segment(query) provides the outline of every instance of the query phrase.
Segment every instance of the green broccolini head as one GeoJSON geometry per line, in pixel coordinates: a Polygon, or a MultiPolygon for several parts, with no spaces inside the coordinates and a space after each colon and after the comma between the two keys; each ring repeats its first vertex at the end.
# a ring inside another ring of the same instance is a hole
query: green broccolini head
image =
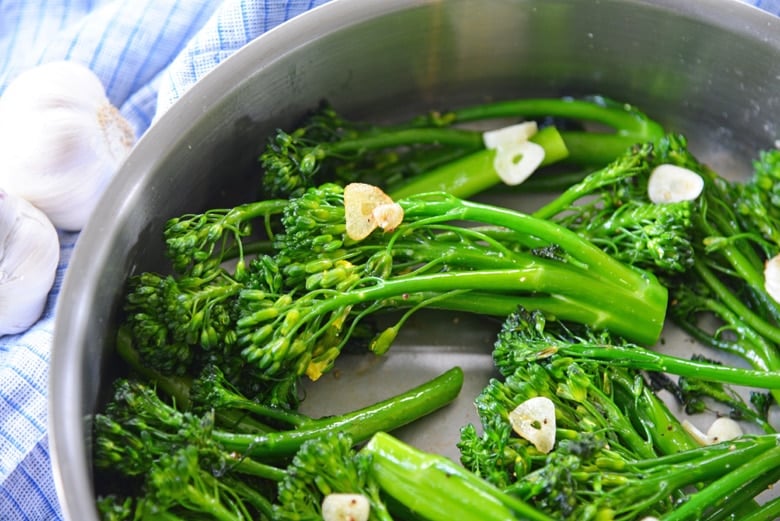
{"type": "Polygon", "coordinates": [[[685,140],[680,136],[669,135],[656,142],[638,145],[606,167],[592,173],[579,183],[570,188],[556,201],[543,210],[541,215],[550,218],[583,236],[620,261],[652,272],[661,277],[684,272],[693,266],[692,223],[693,202],[687,201],[660,204],[651,201],[648,192],[648,182],[655,167],[668,163],[700,171],[701,166],[687,150],[685,140]]]}
{"type": "Polygon", "coordinates": [[[207,356],[203,353],[216,353],[236,343],[237,338],[234,325],[237,318],[234,302],[242,286],[223,270],[217,269],[207,277],[178,277],[146,272],[132,279],[125,303],[125,309],[134,344],[145,364],[164,374],[185,374],[189,372],[193,364],[207,356]]]}
{"type": "Polygon", "coordinates": [[[254,234],[256,222],[262,220],[266,233],[270,233],[272,217],[281,213],[287,203],[285,199],[266,199],[235,206],[231,208],[215,208],[199,214],[187,214],[171,219],[167,222],[163,232],[168,255],[176,272],[182,275],[207,278],[212,271],[220,269],[225,261],[236,260],[235,272],[231,275],[238,280],[243,279],[245,265],[244,250],[244,241],[254,234]]]}
{"type": "Polygon", "coordinates": [[[477,428],[472,424],[468,424],[462,427],[457,445],[459,450],[461,463],[467,468],[476,474],[499,488],[505,488],[530,471],[532,464],[533,450],[529,450],[528,444],[514,434],[510,425],[506,418],[496,415],[481,418],[482,422],[482,432],[478,433],[477,428]]]}
{"type": "Polygon", "coordinates": [[[268,140],[265,148],[259,158],[263,171],[262,188],[267,197],[295,197],[311,186],[321,184],[322,180],[318,177],[324,160],[330,156],[328,145],[353,136],[360,125],[346,120],[342,117],[326,102],[322,102],[318,108],[307,115],[295,130],[288,132],[278,129],[268,140]]]}
{"type": "Polygon", "coordinates": [[[190,391],[190,398],[194,406],[200,408],[205,408],[206,410],[215,409],[230,408],[247,400],[233,384],[227,380],[222,370],[216,364],[208,364],[193,382],[190,391]]]}
{"type": "Polygon", "coordinates": [[[104,521],[124,521],[129,519],[133,519],[135,508],[135,501],[133,497],[124,497],[114,494],[99,496],[96,502],[97,509],[100,515],[100,519],[104,521]]]}
{"type": "Polygon", "coordinates": [[[761,151],[757,160],[753,162],[753,177],[749,182],[765,192],[773,211],[780,211],[780,149],[773,149],[761,151]]]}
{"type": "Polygon", "coordinates": [[[360,494],[368,498],[371,507],[369,520],[378,521],[391,519],[380,495],[378,486],[371,474],[370,457],[355,451],[351,437],[341,432],[333,431],[318,439],[305,442],[299,449],[287,470],[287,476],[279,483],[277,503],[274,507],[274,519],[281,521],[317,520],[322,518],[321,506],[324,498],[331,493],[349,493],[360,494]]]}
{"type": "Polygon", "coordinates": [[[164,454],[168,453],[183,442],[194,443],[204,439],[204,433],[208,432],[209,424],[190,414],[181,412],[161,399],[153,388],[136,380],[120,379],[115,382],[113,399],[106,405],[105,413],[97,414],[94,419],[95,439],[95,464],[99,468],[120,472],[125,475],[134,476],[147,472],[155,460],[164,454]]]}
{"type": "Polygon", "coordinates": [[[125,301],[125,308],[130,334],[144,363],[164,374],[185,374],[192,361],[193,355],[191,347],[180,334],[176,324],[168,319],[171,313],[176,314],[178,287],[173,277],[147,272],[130,280],[130,288],[125,301]]]}
{"type": "Polygon", "coordinates": [[[343,188],[334,184],[326,184],[319,187],[308,189],[299,196],[291,199],[282,216],[283,230],[274,237],[277,263],[284,266],[284,274],[288,287],[294,287],[314,271],[315,267],[309,265],[318,261],[325,269],[344,256],[343,248],[346,238],[346,224],[343,197],[343,188]]]}
{"type": "Polygon", "coordinates": [[[188,214],[169,220],[164,229],[164,237],[167,249],[167,253],[175,270],[180,273],[188,272],[198,275],[218,267],[222,260],[222,255],[229,245],[240,242],[241,238],[248,236],[251,232],[251,224],[239,220],[240,213],[232,209],[213,209],[201,214],[188,214]]]}
{"type": "Polygon", "coordinates": [[[258,518],[259,513],[250,506],[249,498],[243,496],[239,490],[231,487],[231,481],[220,476],[216,470],[220,468],[212,461],[203,461],[203,454],[195,445],[183,445],[178,449],[163,455],[155,462],[146,478],[145,494],[139,505],[139,515],[151,518],[170,513],[186,518],[193,513],[208,513],[212,519],[223,521],[247,521],[258,518]]]}
{"type": "Polygon", "coordinates": [[[726,195],[730,196],[732,205],[744,231],[754,233],[764,241],[758,241],[766,251],[768,257],[774,256],[780,248],[780,149],[761,151],[758,158],[753,164],[753,175],[745,182],[731,181],[726,186],[726,195]]]}

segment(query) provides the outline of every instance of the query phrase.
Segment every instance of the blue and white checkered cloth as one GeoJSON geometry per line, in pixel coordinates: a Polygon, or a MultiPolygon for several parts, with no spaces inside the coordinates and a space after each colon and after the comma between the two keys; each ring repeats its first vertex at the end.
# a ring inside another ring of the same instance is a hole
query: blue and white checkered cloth
{"type": "MultiPolygon", "coordinates": [[[[89,66],[103,81],[110,99],[130,122],[140,137],[151,123],[201,77],[235,51],[272,27],[328,0],[0,0],[0,92],[18,73],[39,63],[62,59],[78,61],[89,66]]],[[[0,338],[0,520],[54,520],[62,518],[51,473],[47,432],[47,377],[57,297],[62,279],[78,233],[60,233],[62,253],[56,280],[43,317],[25,334],[0,338]]],[[[770,12],[780,15],[780,0],[743,0],[770,12]]]]}

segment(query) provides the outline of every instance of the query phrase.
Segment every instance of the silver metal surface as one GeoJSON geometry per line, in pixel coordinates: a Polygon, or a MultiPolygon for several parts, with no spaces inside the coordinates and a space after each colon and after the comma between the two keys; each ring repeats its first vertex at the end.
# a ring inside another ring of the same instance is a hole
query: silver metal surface
{"type": "MultiPolygon", "coordinates": [[[[96,520],[89,448],[90,418],[116,367],[111,351],[124,283],[129,274],[163,266],[161,229],[167,217],[238,202],[256,187],[256,157],[265,137],[326,97],[341,111],[354,116],[393,119],[426,107],[443,108],[482,100],[535,95],[602,94],[633,103],[674,130],[687,134],[698,154],[729,175],[743,175],[757,150],[774,145],[780,120],[780,23],[774,18],[734,0],[335,0],[262,36],[215,69],[170,109],[141,139],[105,195],[75,248],[59,302],[50,375],[50,438],[55,477],[65,518],[71,521],[96,520]]],[[[411,385],[458,362],[468,369],[467,392],[452,408],[403,435],[426,447],[450,454],[457,428],[471,417],[470,394],[490,375],[489,352],[495,325],[464,316],[457,324],[420,314],[385,360],[346,359],[336,372],[323,378],[322,391],[312,392],[306,406],[324,412],[346,408],[356,401],[411,385]]]]}

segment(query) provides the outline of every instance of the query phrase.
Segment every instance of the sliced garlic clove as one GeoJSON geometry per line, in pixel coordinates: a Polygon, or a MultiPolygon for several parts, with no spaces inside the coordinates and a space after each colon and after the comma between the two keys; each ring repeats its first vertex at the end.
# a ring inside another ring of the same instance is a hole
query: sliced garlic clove
{"type": "Polygon", "coordinates": [[[744,433],[739,423],[732,419],[727,417],[720,417],[715,419],[707,432],[707,436],[710,444],[731,440],[742,436],[744,433]]]}
{"type": "Polygon", "coordinates": [[[350,183],[344,189],[344,197],[346,233],[350,239],[358,241],[367,237],[378,227],[386,231],[391,231],[401,224],[404,215],[403,209],[378,187],[363,183],[350,183]]]}
{"type": "Polygon", "coordinates": [[[780,302],[780,255],[778,255],[765,262],[764,271],[764,287],[767,292],[776,302],[780,302]]]}
{"type": "Polygon", "coordinates": [[[497,129],[485,131],[482,135],[485,148],[490,149],[497,149],[504,146],[526,142],[539,131],[536,121],[528,121],[497,129]]]}
{"type": "Polygon", "coordinates": [[[510,144],[499,146],[496,150],[496,155],[494,161],[494,169],[504,184],[511,186],[515,186],[522,183],[536,171],[543,161],[545,157],[545,151],[542,146],[532,142],[527,141],[520,143],[510,144]]]}
{"type": "Polygon", "coordinates": [[[723,441],[731,440],[743,435],[743,431],[740,425],[732,419],[725,417],[718,417],[712,423],[706,434],[686,419],[682,422],[683,428],[693,437],[696,442],[703,446],[710,445],[723,441]]]}
{"type": "Polygon", "coordinates": [[[528,121],[493,130],[483,132],[483,143],[487,149],[495,150],[496,154],[493,164],[495,170],[502,182],[510,186],[514,186],[522,183],[540,166],[545,157],[545,149],[538,144],[528,141],[539,130],[536,121],[528,121]]]}
{"type": "Polygon", "coordinates": [[[321,507],[322,517],[324,521],[368,521],[370,513],[370,503],[367,497],[361,494],[341,493],[331,493],[324,497],[321,507]]]}
{"type": "Polygon", "coordinates": [[[59,240],[56,230],[44,213],[25,200],[13,194],[0,190],[0,336],[23,332],[35,323],[40,317],[45,307],[48,294],[53,284],[60,255],[59,240]]]}
{"type": "Polygon", "coordinates": [[[49,63],[27,70],[10,83],[0,98],[0,185],[7,191],[22,196],[46,213],[56,227],[67,230],[79,230],[85,225],[103,191],[135,143],[134,130],[109,101],[98,77],[88,67],[68,61],[49,63]]]}
{"type": "Polygon", "coordinates": [[[403,207],[396,203],[391,203],[389,204],[380,204],[373,209],[372,214],[374,220],[379,228],[386,232],[390,232],[394,230],[402,223],[404,215],[403,207]]]}
{"type": "Polygon", "coordinates": [[[655,168],[649,177],[647,190],[649,199],[656,204],[679,202],[689,200],[695,200],[702,192],[704,185],[704,180],[700,175],[690,169],[670,164],[662,164],[655,168]]]}
{"type": "Polygon", "coordinates": [[[555,404],[548,398],[539,396],[529,399],[519,405],[509,413],[509,420],[514,431],[521,437],[529,441],[542,453],[547,454],[553,449],[556,438],[555,404]]]}

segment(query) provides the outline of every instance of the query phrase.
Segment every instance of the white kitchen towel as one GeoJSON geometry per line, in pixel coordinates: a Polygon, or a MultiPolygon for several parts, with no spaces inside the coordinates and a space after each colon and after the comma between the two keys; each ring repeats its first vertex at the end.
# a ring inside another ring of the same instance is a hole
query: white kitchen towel
{"type": "MultiPolygon", "coordinates": [[[[39,63],[62,59],[74,60],[88,65],[103,81],[110,99],[132,124],[139,137],[153,121],[206,73],[242,46],[278,24],[327,1],[317,0],[0,0],[0,93],[17,74],[39,63]]],[[[77,233],[60,233],[62,254],[56,280],[42,319],[26,333],[0,338],[0,520],[56,520],[62,518],[52,478],[47,437],[47,377],[58,291],[72,250],[78,238],[77,233]]],[[[780,14],[780,0],[744,0],[774,14],[780,14]]]]}

